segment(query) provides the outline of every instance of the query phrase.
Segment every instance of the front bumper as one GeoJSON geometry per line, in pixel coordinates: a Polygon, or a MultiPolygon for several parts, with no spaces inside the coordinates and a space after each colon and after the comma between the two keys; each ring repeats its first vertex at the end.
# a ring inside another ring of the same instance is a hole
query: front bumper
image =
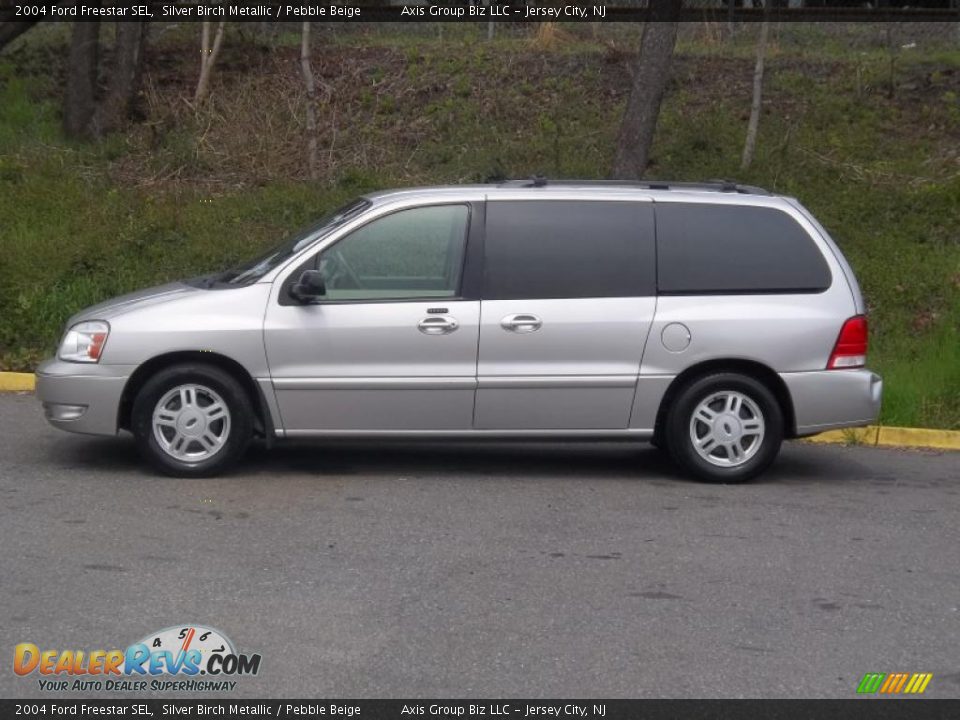
{"type": "Polygon", "coordinates": [[[881,407],[882,391],[882,378],[871,371],[864,369],[831,370],[780,374],[790,393],[795,415],[797,436],[810,435],[833,429],[869,425],[877,419],[881,407]]]}
{"type": "Polygon", "coordinates": [[[46,419],[55,427],[73,432],[102,435],[115,435],[118,430],[118,416],[123,389],[136,366],[71,363],[52,358],[43,362],[36,371],[36,394],[43,404],[46,419]]]}

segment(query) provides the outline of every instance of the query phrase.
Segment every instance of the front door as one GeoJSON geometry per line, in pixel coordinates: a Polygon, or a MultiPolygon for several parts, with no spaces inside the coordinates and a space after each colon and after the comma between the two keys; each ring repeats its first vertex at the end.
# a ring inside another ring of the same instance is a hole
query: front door
{"type": "Polygon", "coordinates": [[[641,360],[656,306],[653,210],[650,201],[588,201],[565,199],[488,201],[487,205],[475,427],[490,430],[586,430],[627,429],[641,360]]]}
{"type": "Polygon", "coordinates": [[[343,431],[390,430],[464,430],[472,427],[480,308],[478,300],[463,299],[461,290],[471,209],[466,203],[401,209],[373,219],[301,265],[283,280],[276,298],[269,305],[265,320],[265,345],[285,432],[290,435],[343,431]],[[323,298],[302,305],[289,297],[286,288],[307,268],[321,271],[327,289],[323,298]]]}

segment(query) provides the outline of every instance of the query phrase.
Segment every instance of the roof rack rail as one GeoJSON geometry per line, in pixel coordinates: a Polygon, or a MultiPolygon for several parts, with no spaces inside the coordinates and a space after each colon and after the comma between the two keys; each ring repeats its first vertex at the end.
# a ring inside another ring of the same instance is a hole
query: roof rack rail
{"type": "Polygon", "coordinates": [[[500,187],[545,187],[548,183],[548,179],[544,176],[535,175],[528,178],[522,179],[510,179],[495,181],[495,183],[500,187]]]}
{"type": "Polygon", "coordinates": [[[772,195],[770,191],[760,187],[742,184],[726,180],[714,180],[706,182],[683,182],[652,180],[647,181],[619,180],[573,180],[569,179],[555,180],[550,180],[542,176],[535,176],[525,179],[514,179],[496,182],[498,187],[516,187],[521,188],[555,186],[588,186],[611,187],[629,187],[652,190],[701,190],[719,192],[758,195],[772,195]]]}

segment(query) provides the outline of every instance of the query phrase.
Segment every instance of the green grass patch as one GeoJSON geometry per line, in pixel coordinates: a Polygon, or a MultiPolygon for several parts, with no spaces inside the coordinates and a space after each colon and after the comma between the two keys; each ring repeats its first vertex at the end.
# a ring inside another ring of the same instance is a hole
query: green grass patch
{"type": "MultiPolygon", "coordinates": [[[[19,54],[0,68],[0,368],[27,369],[53,350],[67,317],[83,307],[120,293],[233,265],[360,192],[398,185],[478,181],[492,175],[600,178],[607,175],[630,78],[621,56],[588,35],[565,40],[553,51],[536,50],[526,38],[499,37],[490,44],[471,31],[455,42],[453,25],[440,34],[389,36],[380,32],[342,34],[317,57],[317,71],[329,87],[320,108],[323,179],[304,180],[300,107],[289,99],[299,94],[298,79],[285,59],[255,72],[222,70],[208,111],[186,113],[177,90],[158,87],[148,122],[98,144],[78,147],[59,136],[59,92],[40,71],[24,72],[19,54]]],[[[960,177],[956,147],[960,146],[960,78],[956,51],[940,45],[897,52],[894,97],[889,97],[890,68],[881,30],[860,29],[851,48],[823,27],[785,28],[774,40],[756,158],[748,173],[738,169],[750,98],[753,31],[740,33],[731,45],[704,42],[686,30],[658,129],[650,176],[683,180],[734,178],[798,197],[829,229],[854,267],[869,307],[872,339],[870,365],[885,377],[884,424],[960,429],[960,177]]],[[[191,88],[193,66],[172,59],[164,72],[183,74],[179,88],[191,88]]],[[[278,38],[275,52],[295,57],[295,36],[278,38]]],[[[176,46],[158,49],[176,59],[176,46]]],[[[173,32],[161,44],[179,42],[173,32]]]]}

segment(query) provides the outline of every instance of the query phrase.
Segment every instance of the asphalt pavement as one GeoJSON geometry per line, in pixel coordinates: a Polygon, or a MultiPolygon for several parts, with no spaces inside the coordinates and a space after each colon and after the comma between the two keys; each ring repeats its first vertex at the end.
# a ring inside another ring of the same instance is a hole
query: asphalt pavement
{"type": "Polygon", "coordinates": [[[238,679],[235,697],[851,697],[865,672],[933,672],[926,696],[960,698],[960,454],[788,443],[773,470],[747,486],[713,486],[680,477],[661,454],[646,444],[457,444],[308,443],[253,449],[243,467],[229,477],[191,481],[158,476],[143,468],[131,439],[75,436],[50,428],[31,394],[5,394],[0,403],[0,697],[41,697],[36,674],[20,678],[12,672],[13,647],[22,641],[57,649],[120,649],[160,628],[198,622],[222,630],[242,652],[262,654],[260,674],[238,679]]]}

